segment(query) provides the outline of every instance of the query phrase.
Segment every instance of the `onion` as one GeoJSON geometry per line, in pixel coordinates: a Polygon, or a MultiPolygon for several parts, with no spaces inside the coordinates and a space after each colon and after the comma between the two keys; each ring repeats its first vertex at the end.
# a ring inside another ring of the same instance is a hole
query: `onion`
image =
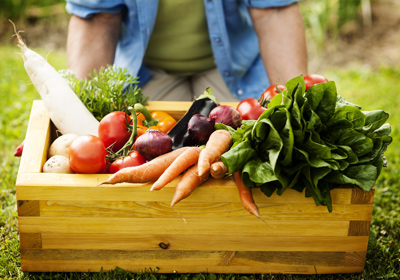
{"type": "Polygon", "coordinates": [[[210,118],[215,118],[215,122],[224,124],[230,126],[235,129],[241,126],[242,120],[242,118],[239,112],[234,108],[230,106],[226,105],[221,105],[216,107],[210,112],[209,117],[210,118]]]}
{"type": "Polygon", "coordinates": [[[164,133],[154,129],[148,129],[145,133],[138,137],[135,142],[135,149],[148,160],[150,160],[156,157],[171,151],[172,147],[172,141],[171,137],[164,133]]]}
{"type": "Polygon", "coordinates": [[[201,145],[205,144],[208,140],[212,132],[215,131],[215,118],[213,118],[207,117],[201,114],[194,114],[189,121],[188,126],[188,132],[190,136],[194,139],[197,145],[201,145]]]}

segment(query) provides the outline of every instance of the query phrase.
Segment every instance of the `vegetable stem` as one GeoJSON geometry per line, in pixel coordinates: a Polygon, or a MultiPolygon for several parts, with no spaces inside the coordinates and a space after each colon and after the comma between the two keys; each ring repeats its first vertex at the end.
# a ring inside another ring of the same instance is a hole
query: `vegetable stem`
{"type": "Polygon", "coordinates": [[[134,140],[137,135],[137,121],[136,112],[134,108],[130,106],[128,108],[131,112],[132,117],[131,118],[132,123],[131,130],[132,132],[129,139],[128,140],[121,149],[114,153],[110,151],[109,150],[110,154],[106,156],[113,161],[121,157],[126,157],[131,151],[132,145],[133,147],[134,140]]]}
{"type": "Polygon", "coordinates": [[[157,125],[159,121],[153,118],[150,113],[145,106],[142,105],[144,104],[136,103],[134,106],[135,111],[144,115],[145,119],[145,121],[143,121],[143,124],[148,127],[155,126],[157,125]]]}

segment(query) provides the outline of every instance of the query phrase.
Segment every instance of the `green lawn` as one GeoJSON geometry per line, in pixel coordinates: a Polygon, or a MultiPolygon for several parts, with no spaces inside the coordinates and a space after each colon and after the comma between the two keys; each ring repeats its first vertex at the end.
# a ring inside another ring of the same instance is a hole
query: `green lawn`
{"type": "MultiPolygon", "coordinates": [[[[392,127],[393,142],[386,153],[388,161],[388,167],[384,169],[376,184],[376,193],[371,231],[365,270],[359,274],[330,275],[314,276],[280,275],[227,275],[205,274],[168,274],[134,273],[118,270],[106,273],[25,273],[20,270],[19,248],[17,226],[15,187],[16,176],[18,171],[19,159],[13,156],[14,149],[23,140],[27,126],[32,100],[39,98],[23,67],[23,62],[17,47],[9,46],[0,46],[2,57],[0,64],[0,151],[1,165],[0,169],[1,183],[1,202],[0,233],[1,238],[0,265],[0,279],[398,279],[400,275],[400,248],[399,244],[400,236],[400,186],[399,169],[400,149],[399,141],[400,116],[396,113],[400,112],[400,66],[395,68],[383,68],[376,70],[369,70],[364,67],[358,67],[350,70],[332,69],[323,73],[331,80],[336,82],[339,93],[352,102],[360,105],[366,110],[383,109],[390,114],[389,121],[392,127]]],[[[41,54],[57,69],[65,68],[65,53],[47,53],[41,50],[36,50],[41,54]]]]}

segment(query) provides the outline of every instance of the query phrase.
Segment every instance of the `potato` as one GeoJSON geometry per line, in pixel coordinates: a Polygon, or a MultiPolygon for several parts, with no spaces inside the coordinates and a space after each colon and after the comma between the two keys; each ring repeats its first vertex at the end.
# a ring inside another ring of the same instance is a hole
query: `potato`
{"type": "Polygon", "coordinates": [[[73,134],[64,134],[57,138],[51,145],[49,149],[48,156],[50,158],[55,155],[60,155],[64,156],[68,158],[68,150],[71,144],[78,136],[79,135],[73,134]]]}
{"type": "Polygon", "coordinates": [[[74,173],[70,167],[69,161],[67,157],[60,155],[56,155],[54,156],[53,156],[47,160],[43,167],[43,172],[46,173],[67,173],[69,174],[74,173]]]}

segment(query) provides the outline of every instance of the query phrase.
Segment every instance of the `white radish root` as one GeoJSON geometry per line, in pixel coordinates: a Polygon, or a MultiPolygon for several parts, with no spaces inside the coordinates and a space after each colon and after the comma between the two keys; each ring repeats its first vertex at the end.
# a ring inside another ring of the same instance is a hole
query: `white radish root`
{"type": "Polygon", "coordinates": [[[17,44],[21,50],[25,69],[32,82],[42,99],[51,119],[56,127],[62,134],[73,133],[79,135],[91,134],[97,136],[99,122],[90,112],[71,88],[68,83],[42,56],[28,48],[17,31],[14,23],[10,21],[14,27],[15,35],[17,38],[17,44]]]}

